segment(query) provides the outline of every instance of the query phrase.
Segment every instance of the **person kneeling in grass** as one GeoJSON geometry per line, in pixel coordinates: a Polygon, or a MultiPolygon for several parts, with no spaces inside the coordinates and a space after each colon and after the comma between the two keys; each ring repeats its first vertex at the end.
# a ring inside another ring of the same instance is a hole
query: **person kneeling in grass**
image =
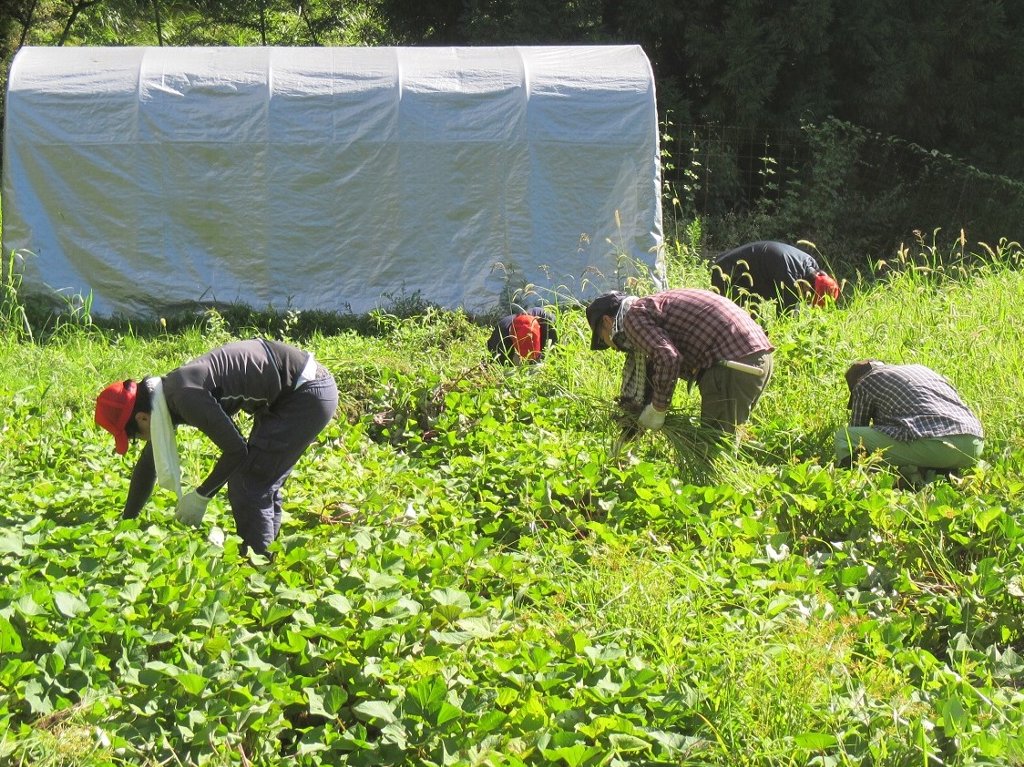
{"type": "Polygon", "coordinates": [[[869,359],[853,363],[845,374],[850,393],[848,407],[851,411],[850,425],[837,431],[835,437],[835,458],[838,466],[850,467],[856,453],[881,451],[883,460],[909,474],[931,470],[946,472],[974,466],[979,459],[984,445],[982,425],[946,378],[920,364],[892,365],[869,359]]]}
{"type": "Polygon", "coordinates": [[[724,433],[734,433],[738,425],[747,421],[773,371],[773,347],[762,328],[741,308],[724,297],[703,289],[674,289],[639,298],[616,292],[604,293],[589,304],[585,312],[592,332],[591,350],[615,349],[626,353],[619,403],[625,410],[639,410],[638,426],[651,431],[662,428],[678,379],[696,382],[701,396],[701,424],[724,433]]]}
{"type": "Polygon", "coordinates": [[[278,341],[252,340],[227,343],[160,377],[120,381],[107,386],[96,399],[95,422],[114,436],[116,453],[124,456],[133,437],[147,442],[135,464],[122,517],[136,518],[158,482],[179,495],[175,518],[188,525],[199,526],[210,499],[227,483],[229,500],[242,546],[264,556],[280,530],[282,511],[281,488],[304,451],[334,416],[339,395],[332,375],[309,353],[278,341]],[[180,423],[196,427],[222,451],[210,473],[198,487],[182,496],[175,430],[180,423]],[[241,410],[253,415],[253,424],[248,439],[242,436],[231,417],[241,410]]]}
{"type": "Polygon", "coordinates": [[[513,365],[519,365],[541,362],[548,347],[557,343],[557,334],[552,313],[540,307],[536,307],[524,312],[506,316],[497,321],[487,343],[488,350],[496,361],[513,365]]]}

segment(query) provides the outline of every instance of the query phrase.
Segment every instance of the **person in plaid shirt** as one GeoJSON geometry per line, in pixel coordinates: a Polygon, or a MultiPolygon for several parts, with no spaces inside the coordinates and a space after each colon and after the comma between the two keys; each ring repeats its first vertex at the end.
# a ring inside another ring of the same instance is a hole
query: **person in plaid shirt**
{"type": "Polygon", "coordinates": [[[729,433],[746,421],[771,376],[773,347],[762,328],[740,307],[715,292],[696,289],[674,289],[639,298],[616,292],[600,295],[587,307],[587,317],[592,331],[591,350],[614,348],[627,354],[619,402],[625,409],[640,410],[639,425],[646,429],[658,429],[662,426],[678,380],[697,383],[701,398],[701,422],[729,433]],[[720,363],[739,362],[746,368],[742,371],[720,363]]]}
{"type": "Polygon", "coordinates": [[[849,426],[837,431],[835,439],[835,456],[838,466],[850,466],[855,453],[881,451],[886,462],[898,467],[911,470],[949,470],[969,467],[977,463],[984,445],[982,425],[946,379],[922,364],[890,365],[876,360],[863,360],[852,364],[845,374],[851,395],[848,404],[851,413],[849,426]]]}

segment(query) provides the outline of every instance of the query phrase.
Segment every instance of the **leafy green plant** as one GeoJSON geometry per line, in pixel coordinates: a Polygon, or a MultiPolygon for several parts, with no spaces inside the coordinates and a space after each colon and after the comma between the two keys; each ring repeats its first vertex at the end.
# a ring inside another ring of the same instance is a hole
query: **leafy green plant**
{"type": "MultiPolygon", "coordinates": [[[[74,326],[44,338],[5,340],[0,385],[10,405],[0,412],[0,518],[0,763],[58,765],[537,765],[1013,764],[1024,756],[1024,695],[1021,691],[1024,424],[1014,417],[1021,363],[1019,246],[1008,243],[933,265],[929,242],[907,252],[907,266],[850,284],[841,305],[763,320],[776,348],[776,372],[749,424],[749,438],[698,473],[697,432],[644,436],[616,460],[611,455],[619,357],[592,353],[581,313],[558,308],[560,342],[538,367],[507,368],[485,361],[486,329],[461,313],[433,309],[358,332],[313,333],[306,343],[339,380],[343,408],[288,478],[284,523],[272,563],[241,557],[229,508],[218,496],[199,531],[175,523],[170,494],[157,492],[138,521],[118,518],[135,454],[118,458],[91,420],[95,391],[109,380],[165,370],[256,325],[253,315],[211,311],[201,323],[139,334],[74,326]],[[988,434],[985,464],[960,477],[910,489],[872,459],[842,470],[831,463],[831,434],[845,421],[844,365],[859,356],[922,361],[949,375],[980,413],[988,434]]],[[[186,473],[205,471],[213,448],[192,430],[179,434],[186,473]]],[[[682,418],[696,403],[681,386],[671,408],[682,418]]],[[[289,328],[277,315],[265,327],[289,328]]]]}

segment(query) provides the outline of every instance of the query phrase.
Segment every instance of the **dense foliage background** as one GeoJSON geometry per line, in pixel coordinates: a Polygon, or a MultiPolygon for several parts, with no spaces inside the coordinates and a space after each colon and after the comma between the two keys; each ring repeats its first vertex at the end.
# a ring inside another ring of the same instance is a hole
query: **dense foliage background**
{"type": "Polygon", "coordinates": [[[640,43],[653,63],[665,129],[663,138],[670,227],[697,214],[705,217],[702,232],[708,250],[721,250],[751,238],[809,239],[841,265],[856,267],[913,239],[914,229],[952,243],[965,228],[969,239],[995,244],[1001,238],[1024,239],[1024,100],[1019,98],[1019,83],[1024,81],[1024,5],[1003,0],[911,0],[907,2],[810,0],[785,3],[745,0],[323,0],[4,0],[0,14],[0,53],[5,77],[13,53],[22,45],[438,45],[596,43],[640,43]]]}

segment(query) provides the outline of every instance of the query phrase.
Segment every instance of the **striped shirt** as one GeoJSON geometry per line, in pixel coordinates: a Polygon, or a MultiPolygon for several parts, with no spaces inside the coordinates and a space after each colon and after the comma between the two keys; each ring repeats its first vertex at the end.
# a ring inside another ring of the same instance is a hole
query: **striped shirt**
{"type": "Polygon", "coordinates": [[[625,314],[623,325],[627,338],[637,351],[646,356],[653,395],[652,404],[659,409],[665,409],[670,405],[677,379],[697,380],[702,372],[721,360],[739,360],[754,353],[774,350],[762,328],[741,308],[726,298],[710,291],[694,289],[675,289],[637,299],[625,314]]]}
{"type": "Polygon", "coordinates": [[[898,441],[907,441],[923,438],[936,438],[959,435],[967,435],[983,438],[984,434],[980,422],[961,399],[955,389],[944,377],[922,365],[882,365],[863,376],[855,385],[851,394],[851,426],[871,426],[898,441]]]}

